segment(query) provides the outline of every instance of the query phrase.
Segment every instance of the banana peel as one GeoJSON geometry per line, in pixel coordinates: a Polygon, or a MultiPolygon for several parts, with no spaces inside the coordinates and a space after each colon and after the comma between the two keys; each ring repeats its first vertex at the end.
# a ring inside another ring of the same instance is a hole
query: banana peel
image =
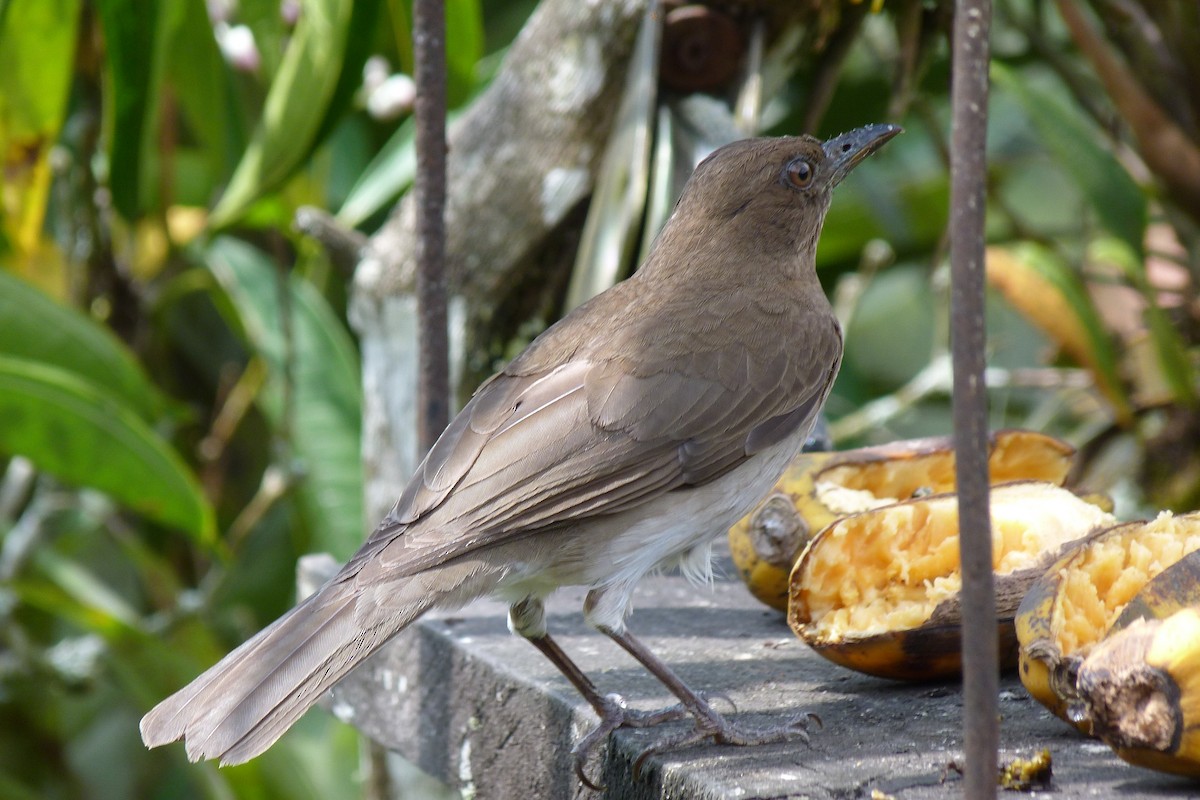
{"type": "MultiPolygon", "coordinates": [[[[956,676],[960,673],[961,583],[956,495],[948,493],[908,500],[847,516],[826,527],[808,546],[791,573],[788,621],[795,633],[821,655],[838,664],[876,676],[902,680],[926,680],[956,676]]],[[[1020,482],[995,487],[990,494],[997,607],[997,633],[1005,667],[1017,663],[1017,646],[1013,620],[1020,599],[1065,546],[1114,521],[1111,515],[1051,482],[1020,482]]]]}
{"type": "MultiPolygon", "coordinates": [[[[847,515],[920,496],[954,491],[955,462],[952,437],[944,436],[901,441],[847,451],[803,453],[797,457],[763,502],[729,530],[731,553],[737,570],[753,595],[767,605],[786,612],[790,571],[812,536],[836,520],[847,515]]],[[[1041,433],[1019,430],[1002,430],[991,435],[989,454],[990,477],[992,485],[1021,480],[1039,480],[1061,485],[1066,480],[1075,450],[1064,442],[1041,433]]]]}
{"type": "Polygon", "coordinates": [[[1102,641],[1083,662],[1078,671],[1077,690],[1085,715],[1094,734],[1111,746],[1118,756],[1129,763],[1171,773],[1200,777],[1200,607],[1190,605],[1163,618],[1139,618],[1102,641]]]}
{"type": "Polygon", "coordinates": [[[1067,552],[1034,583],[1017,609],[1015,626],[1019,647],[1019,675],[1028,692],[1048,709],[1087,735],[1093,734],[1092,718],[1081,710],[1077,688],[1080,666],[1098,643],[1142,617],[1160,618],[1192,603],[1200,594],[1200,583],[1194,579],[1200,568],[1200,552],[1200,512],[1175,516],[1166,511],[1154,520],[1124,523],[1094,533],[1067,552]],[[1186,559],[1186,565],[1175,571],[1172,566],[1186,559]]]}

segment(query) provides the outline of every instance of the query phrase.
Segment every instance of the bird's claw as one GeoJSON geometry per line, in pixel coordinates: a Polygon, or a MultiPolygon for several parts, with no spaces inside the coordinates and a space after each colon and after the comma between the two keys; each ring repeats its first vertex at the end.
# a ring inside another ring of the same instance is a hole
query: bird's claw
{"type": "Polygon", "coordinates": [[[691,730],[661,739],[643,750],[634,761],[632,769],[634,780],[639,780],[642,767],[648,757],[661,753],[686,748],[710,739],[716,743],[735,746],[750,746],[796,740],[809,744],[809,724],[815,724],[817,728],[823,727],[820,717],[810,712],[805,712],[793,718],[783,725],[769,728],[744,728],[729,722],[710,710],[708,714],[695,714],[695,725],[691,730]]]}
{"type": "Polygon", "coordinates": [[[691,716],[696,722],[691,730],[663,738],[640,753],[633,764],[633,779],[639,779],[642,766],[647,757],[672,750],[685,748],[709,739],[719,744],[749,746],[797,739],[807,744],[809,724],[821,725],[821,720],[816,714],[804,712],[781,726],[766,729],[744,728],[727,721],[707,704],[713,699],[724,700],[736,714],[737,705],[727,694],[716,692],[697,693],[704,702],[702,709],[690,710],[682,704],[651,711],[641,711],[627,708],[625,699],[616,693],[604,696],[602,709],[596,709],[601,722],[578,742],[572,752],[576,775],[583,784],[594,791],[602,791],[606,786],[590,779],[586,773],[586,766],[593,752],[613,732],[622,728],[645,728],[691,716]]]}
{"type": "Polygon", "coordinates": [[[605,787],[601,784],[594,783],[587,775],[585,769],[592,752],[600,744],[605,741],[609,734],[620,728],[646,728],[665,722],[681,719],[689,715],[688,710],[681,704],[651,711],[641,711],[627,708],[624,698],[616,694],[610,694],[604,697],[604,707],[597,710],[600,720],[599,724],[579,741],[572,751],[576,775],[584,785],[595,791],[602,791],[605,787]]]}

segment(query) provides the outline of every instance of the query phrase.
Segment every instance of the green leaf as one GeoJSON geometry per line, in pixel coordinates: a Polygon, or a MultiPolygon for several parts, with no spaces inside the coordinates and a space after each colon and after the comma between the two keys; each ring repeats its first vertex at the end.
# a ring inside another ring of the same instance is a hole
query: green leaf
{"type": "Polygon", "coordinates": [[[337,215],[340,222],[350,227],[357,226],[391,202],[410,186],[414,180],[416,167],[415,142],[415,121],[410,117],[400,125],[351,189],[348,196],[337,215]]]}
{"type": "MultiPolygon", "coordinates": [[[[0,237],[25,252],[33,251],[42,234],[44,217],[52,174],[49,164],[49,156],[63,122],[72,75],[80,0],[13,0],[0,6],[0,164],[4,171],[4,202],[0,204],[0,237]]],[[[0,241],[0,252],[6,249],[0,241]]]]}
{"type": "Polygon", "coordinates": [[[930,310],[934,303],[927,270],[919,267],[900,266],[878,273],[862,293],[847,324],[845,357],[846,367],[861,376],[870,384],[892,390],[903,385],[917,374],[929,363],[935,336],[935,319],[930,310]]]}
{"type": "Polygon", "coordinates": [[[1048,151],[1079,186],[1096,213],[1098,221],[1106,230],[1126,244],[1132,252],[1141,257],[1147,220],[1147,205],[1145,196],[1114,155],[1099,145],[1097,131],[1076,112],[1045,90],[1031,83],[998,63],[992,63],[991,76],[996,85],[1016,98],[1028,116],[1048,151]]]}
{"type": "Polygon", "coordinates": [[[457,107],[469,98],[474,88],[476,64],[483,55],[484,37],[482,17],[479,0],[445,0],[446,33],[447,102],[449,107],[457,107]]]}
{"type": "MultiPolygon", "coordinates": [[[[140,622],[138,613],[129,603],[85,565],[57,553],[51,548],[43,548],[37,553],[36,560],[39,567],[49,580],[63,591],[78,607],[77,618],[89,622],[85,627],[99,633],[109,633],[117,626],[137,631],[140,622]]],[[[67,616],[60,607],[59,616],[67,616]]]]}
{"type": "Polygon", "coordinates": [[[155,87],[161,74],[156,58],[160,10],[166,5],[154,0],[98,0],[97,7],[105,41],[107,92],[111,105],[108,111],[110,121],[109,182],[114,207],[127,219],[134,220],[142,209],[141,191],[145,178],[146,156],[145,142],[153,133],[151,124],[156,101],[155,87]]]}
{"type": "MultiPolygon", "coordinates": [[[[382,148],[371,161],[351,188],[346,199],[337,213],[338,220],[345,225],[352,227],[360,225],[395,200],[413,184],[416,169],[415,132],[415,119],[411,117],[402,122],[382,148]]],[[[463,111],[450,111],[447,116],[447,126],[453,124],[463,111]]]]}
{"type": "Polygon", "coordinates": [[[39,792],[24,786],[17,780],[0,773],[0,795],[11,800],[43,800],[43,795],[39,792]]]}
{"type": "Polygon", "coordinates": [[[135,413],[147,422],[154,422],[163,412],[166,402],[145,374],[134,356],[109,329],[76,310],[62,305],[26,282],[4,271],[0,273],[0,356],[11,356],[63,369],[92,384],[103,387],[128,411],[135,413]]]}
{"type": "MultiPolygon", "coordinates": [[[[223,7],[232,13],[226,14],[225,23],[231,25],[244,25],[251,31],[260,60],[259,69],[254,77],[268,83],[274,79],[279,70],[292,33],[280,12],[282,4],[279,0],[239,0],[235,3],[219,0],[218,8],[223,7]]],[[[302,15],[307,9],[306,5],[302,7],[302,15]]],[[[200,7],[209,6],[207,2],[200,7]]]]}
{"type": "Polygon", "coordinates": [[[836,198],[824,223],[818,246],[817,261],[819,269],[839,264],[857,264],[862,256],[864,244],[872,239],[883,239],[900,253],[920,251],[934,246],[942,234],[947,216],[948,184],[944,174],[938,175],[930,171],[910,172],[891,181],[888,172],[870,169],[873,165],[869,163],[856,170],[853,179],[838,187],[836,198]]]}
{"type": "Polygon", "coordinates": [[[362,87],[364,66],[367,59],[374,53],[376,30],[380,19],[383,0],[355,0],[348,25],[346,49],[341,61],[339,77],[321,124],[314,138],[314,147],[325,141],[343,120],[346,110],[352,106],[355,97],[362,87]]]}
{"type": "Polygon", "coordinates": [[[40,469],[67,482],[101,490],[119,502],[163,525],[179,528],[193,535],[202,544],[211,546],[214,536],[213,513],[195,478],[179,455],[118,398],[60,368],[0,355],[0,452],[24,455],[40,469]]]}
{"type": "Polygon", "coordinates": [[[278,71],[268,91],[262,118],[224,194],[209,219],[214,228],[224,227],[242,215],[254,201],[286,180],[311,152],[324,125],[324,120],[340,84],[355,4],[350,0],[304,0],[302,13],[278,71]]]}
{"type": "Polygon", "coordinates": [[[13,0],[4,5],[0,21],[0,143],[30,139],[45,139],[49,145],[61,125],[72,73],[79,0],[13,0]]]}
{"type": "Polygon", "coordinates": [[[856,267],[862,260],[865,243],[873,239],[882,239],[899,255],[922,252],[936,247],[944,233],[945,220],[948,214],[948,180],[942,163],[928,156],[928,140],[903,136],[890,144],[885,152],[858,167],[850,178],[837,187],[835,199],[824,221],[817,252],[818,269],[856,267]]]}
{"type": "Polygon", "coordinates": [[[207,263],[232,301],[249,344],[270,364],[271,374],[257,401],[276,429],[291,437],[290,443],[305,473],[299,492],[317,534],[319,546],[345,558],[359,546],[365,536],[361,458],[361,385],[357,354],[348,333],[318,292],[304,280],[292,275],[286,283],[291,310],[290,324],[285,324],[278,272],[266,254],[231,237],[216,237],[209,247],[207,263]],[[291,347],[285,336],[291,330],[291,347]]]}
{"type": "MultiPolygon", "coordinates": [[[[477,73],[480,60],[484,56],[485,34],[480,0],[446,0],[444,7],[446,26],[446,50],[447,102],[448,108],[458,108],[471,98],[480,77],[477,73]]],[[[388,16],[392,24],[392,37],[400,63],[399,68],[410,73],[415,71],[412,35],[413,0],[388,0],[388,16]]]]}
{"type": "MultiPolygon", "coordinates": [[[[165,70],[188,130],[192,133],[198,144],[192,157],[202,160],[207,172],[208,190],[221,185],[229,176],[244,143],[245,134],[240,116],[234,106],[230,72],[222,58],[203,3],[181,3],[183,16],[173,35],[165,59],[165,70]]],[[[190,149],[185,146],[180,148],[185,152],[190,149]]]]}

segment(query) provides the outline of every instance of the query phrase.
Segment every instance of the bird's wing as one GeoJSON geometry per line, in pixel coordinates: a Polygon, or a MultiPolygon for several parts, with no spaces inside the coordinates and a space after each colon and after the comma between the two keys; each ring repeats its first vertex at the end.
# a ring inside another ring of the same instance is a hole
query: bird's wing
{"type": "Polygon", "coordinates": [[[374,581],[382,572],[398,578],[511,537],[628,509],[676,488],[705,484],[812,421],[828,391],[841,354],[840,331],[831,323],[811,328],[802,345],[804,357],[790,356],[781,346],[777,355],[756,358],[736,343],[719,352],[693,354],[681,361],[633,368],[620,361],[570,361],[547,372],[527,375],[498,374],[483,386],[437,441],[392,511],[341,574],[374,581]]]}
{"type": "Polygon", "coordinates": [[[637,370],[610,363],[588,374],[588,390],[595,424],[605,431],[620,431],[639,443],[665,436],[677,444],[680,470],[686,485],[702,485],[722,475],[748,457],[786,439],[814,419],[831,386],[841,359],[841,333],[832,318],[814,317],[799,341],[752,347],[736,342],[718,350],[699,350],[658,368],[637,370]]]}

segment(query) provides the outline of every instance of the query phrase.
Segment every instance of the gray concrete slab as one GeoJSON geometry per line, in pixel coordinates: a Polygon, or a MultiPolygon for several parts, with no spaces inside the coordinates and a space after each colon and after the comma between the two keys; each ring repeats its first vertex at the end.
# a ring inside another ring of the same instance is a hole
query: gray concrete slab
{"type": "MultiPolygon", "coordinates": [[[[860,675],[825,661],[792,636],[780,613],[762,607],[746,591],[727,562],[712,591],[694,588],[677,576],[651,577],[639,589],[630,626],[695,688],[727,693],[738,704],[736,719],[752,724],[775,725],[804,710],[818,714],[825,726],[813,732],[810,745],[788,743],[750,748],[703,746],[651,758],[637,781],[631,774],[631,762],[645,746],[685,723],[672,723],[656,729],[618,732],[591,774],[602,774],[611,800],[795,798],[834,800],[871,797],[873,789],[902,800],[937,800],[961,797],[961,783],[952,765],[960,759],[961,692],[958,683],[900,684],[860,675]]],[[[570,748],[596,721],[590,709],[539,652],[506,630],[504,606],[485,600],[458,612],[430,615],[396,639],[335,689],[330,708],[377,741],[476,800],[523,798],[591,798],[599,796],[579,786],[572,772],[570,748]]],[[[1032,796],[1057,798],[1200,798],[1200,784],[1125,765],[1103,745],[1077,735],[1030,698],[1013,675],[1001,680],[1002,758],[1028,757],[1048,746],[1053,757],[1053,787],[1032,796]]],[[[562,590],[548,604],[550,631],[604,692],[621,692],[632,707],[648,709],[672,704],[670,695],[623,651],[582,623],[583,590],[562,590]]]]}

